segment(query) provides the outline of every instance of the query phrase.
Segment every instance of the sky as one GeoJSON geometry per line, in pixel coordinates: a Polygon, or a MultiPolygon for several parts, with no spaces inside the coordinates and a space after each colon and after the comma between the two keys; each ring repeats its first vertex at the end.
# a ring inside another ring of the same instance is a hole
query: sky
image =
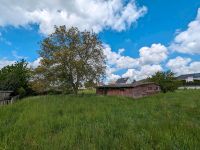
{"type": "Polygon", "coordinates": [[[129,77],[138,80],[143,79],[152,75],[158,71],[165,71],[170,70],[174,72],[177,76],[183,74],[200,72],[200,0],[121,0],[42,0],[38,1],[28,0],[0,0],[0,68],[13,63],[21,59],[26,59],[33,68],[39,66],[41,57],[37,54],[40,47],[40,42],[46,37],[54,31],[54,25],[64,25],[68,28],[75,26],[82,30],[92,30],[99,35],[99,37],[103,43],[103,50],[106,57],[107,69],[106,68],[107,81],[111,82],[121,77],[129,77]]]}

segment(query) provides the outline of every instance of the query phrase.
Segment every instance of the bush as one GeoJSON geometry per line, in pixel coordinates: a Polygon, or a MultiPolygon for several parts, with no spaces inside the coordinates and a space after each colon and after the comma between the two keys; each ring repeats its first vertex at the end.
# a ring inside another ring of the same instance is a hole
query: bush
{"type": "Polygon", "coordinates": [[[154,74],[150,79],[149,77],[149,81],[155,82],[156,83],[160,85],[161,89],[161,91],[165,93],[169,91],[171,92],[175,91],[178,87],[180,83],[181,82],[177,81],[175,77],[173,72],[169,71],[165,72],[158,72],[154,74]]]}
{"type": "Polygon", "coordinates": [[[26,95],[26,90],[22,87],[20,87],[17,91],[18,95],[19,93],[20,98],[27,96],[26,95]]]}

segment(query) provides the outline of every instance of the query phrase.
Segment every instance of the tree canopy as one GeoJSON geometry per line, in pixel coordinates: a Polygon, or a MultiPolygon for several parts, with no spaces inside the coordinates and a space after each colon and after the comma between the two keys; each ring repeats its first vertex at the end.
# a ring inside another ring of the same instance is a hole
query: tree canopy
{"type": "Polygon", "coordinates": [[[22,61],[19,61],[14,64],[3,67],[0,71],[0,90],[10,90],[15,92],[15,94],[20,94],[23,90],[23,93],[29,89],[28,83],[30,78],[30,69],[28,67],[28,63],[24,60],[20,60],[22,61]]]}
{"type": "Polygon", "coordinates": [[[103,47],[101,42],[98,37],[95,33],[89,31],[85,31],[81,32],[75,27],[68,29],[64,26],[56,27],[55,28],[55,32],[51,34],[41,42],[41,48],[39,52],[41,58],[41,65],[36,69],[39,70],[39,74],[38,78],[44,82],[44,84],[48,90],[53,89],[64,91],[71,91],[77,94],[79,86],[84,83],[88,81],[98,82],[105,74],[105,57],[103,53],[103,47]]]}

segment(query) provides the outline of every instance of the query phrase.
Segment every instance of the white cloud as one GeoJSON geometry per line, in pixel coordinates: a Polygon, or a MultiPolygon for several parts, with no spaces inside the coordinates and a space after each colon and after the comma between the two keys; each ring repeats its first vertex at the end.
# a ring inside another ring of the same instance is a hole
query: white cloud
{"type": "Polygon", "coordinates": [[[92,29],[96,32],[99,32],[106,28],[110,28],[117,31],[121,31],[128,28],[147,12],[147,7],[140,7],[136,6],[135,0],[131,0],[130,2],[126,4],[121,0],[68,0],[48,0],[32,1],[22,0],[18,1],[10,0],[2,0],[0,7],[0,26],[4,26],[11,25],[16,27],[21,26],[26,26],[32,24],[38,24],[41,32],[45,34],[52,33],[54,25],[65,25],[68,27],[72,26],[76,26],[83,30],[84,29],[92,29]]]}
{"type": "Polygon", "coordinates": [[[42,58],[40,57],[38,58],[34,61],[33,62],[29,62],[29,66],[33,68],[37,68],[40,64],[40,62],[42,58]]]}
{"type": "Polygon", "coordinates": [[[163,45],[162,46],[159,42],[159,44],[152,44],[151,47],[143,47],[139,50],[140,54],[140,63],[143,64],[160,64],[161,62],[166,60],[168,56],[168,52],[167,48],[163,45]]]}
{"type": "Polygon", "coordinates": [[[106,82],[108,82],[106,83],[115,81],[120,78],[120,76],[113,73],[118,70],[115,69],[117,68],[112,68],[109,66],[107,66],[106,71],[106,82]]]}
{"type": "Polygon", "coordinates": [[[129,56],[123,56],[122,53],[124,50],[125,49],[119,49],[119,51],[117,52],[112,51],[111,47],[109,45],[105,44],[104,45],[104,54],[106,57],[106,58],[108,65],[113,66],[114,66],[119,69],[127,69],[131,68],[136,67],[139,65],[139,61],[138,60],[133,58],[129,56]]]}
{"type": "Polygon", "coordinates": [[[0,69],[8,65],[11,65],[15,63],[15,61],[9,60],[5,58],[1,59],[0,60],[0,69]]]}
{"type": "Polygon", "coordinates": [[[122,53],[126,50],[122,49],[119,49],[118,52],[114,52],[109,45],[105,44],[104,45],[104,54],[106,55],[107,65],[108,65],[107,70],[107,79],[110,81],[118,79],[120,76],[115,74],[116,71],[124,70],[124,69],[128,71],[121,76],[124,77],[129,77],[133,79],[138,80],[146,78],[152,75],[156,72],[158,71],[162,71],[163,69],[160,64],[162,61],[166,60],[168,52],[167,48],[164,46],[160,44],[154,44],[153,43],[151,47],[144,47],[140,49],[140,56],[139,58],[135,58],[128,56],[123,56],[122,53]]]}
{"type": "Polygon", "coordinates": [[[182,53],[195,54],[200,54],[200,22],[200,9],[199,7],[197,16],[195,20],[189,23],[187,30],[184,31],[179,33],[178,34],[175,38],[173,42],[170,46],[171,49],[178,52],[182,53]]]}
{"type": "MultiPolygon", "coordinates": [[[[15,63],[17,61],[15,60],[9,60],[6,58],[2,58],[4,59],[0,59],[0,69],[8,65],[11,65],[15,63]]],[[[41,58],[40,57],[35,60],[31,62],[28,62],[28,67],[36,68],[37,67],[41,64],[40,63],[41,58]]]]}
{"type": "Polygon", "coordinates": [[[163,71],[163,68],[159,65],[144,65],[143,67],[142,65],[140,69],[128,69],[127,72],[122,75],[122,77],[128,77],[132,78],[136,80],[139,80],[144,79],[151,76],[155,73],[159,71],[163,71]]]}
{"type": "Polygon", "coordinates": [[[199,73],[200,71],[200,61],[194,61],[193,63],[191,58],[184,58],[179,56],[177,57],[169,60],[166,66],[170,69],[175,73],[178,75],[192,73],[199,73]]]}

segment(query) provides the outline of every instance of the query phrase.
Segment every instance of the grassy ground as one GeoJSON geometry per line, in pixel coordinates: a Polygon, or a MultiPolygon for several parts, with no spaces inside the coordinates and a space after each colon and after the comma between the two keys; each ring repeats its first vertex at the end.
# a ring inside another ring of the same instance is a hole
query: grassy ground
{"type": "Polygon", "coordinates": [[[53,96],[33,97],[27,98],[12,105],[4,106],[0,106],[0,149],[49,149],[121,149],[180,149],[200,149],[200,91],[178,91],[175,93],[159,94],[155,96],[143,98],[138,100],[134,100],[129,98],[117,97],[111,97],[90,95],[76,96],[53,96]]]}

